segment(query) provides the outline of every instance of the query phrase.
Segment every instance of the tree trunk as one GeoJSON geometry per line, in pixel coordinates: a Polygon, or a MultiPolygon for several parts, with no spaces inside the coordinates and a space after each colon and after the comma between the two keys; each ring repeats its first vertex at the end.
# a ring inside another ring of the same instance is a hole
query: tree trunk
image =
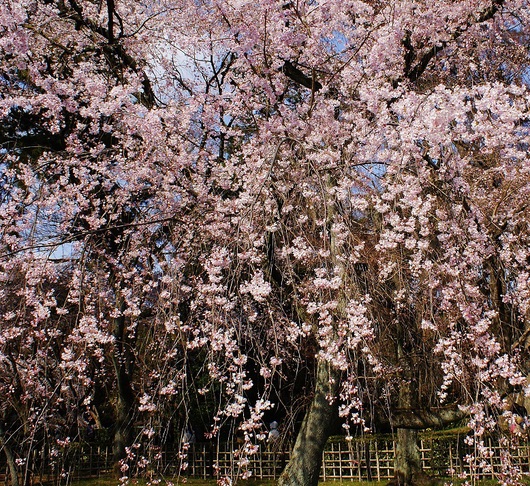
{"type": "Polygon", "coordinates": [[[400,429],[397,430],[397,439],[396,454],[394,464],[394,479],[393,483],[402,486],[412,485],[415,479],[421,472],[421,462],[420,453],[418,445],[418,431],[410,429],[400,429]]]}
{"type": "Polygon", "coordinates": [[[127,456],[126,447],[131,446],[133,439],[133,427],[134,407],[135,399],[131,381],[134,367],[134,358],[128,350],[128,344],[127,340],[125,320],[123,315],[115,319],[114,338],[115,336],[115,347],[113,361],[116,374],[117,392],[117,396],[115,404],[115,422],[113,432],[113,456],[115,471],[120,474],[120,462],[127,456]]]}
{"type": "MultiPolygon", "coordinates": [[[[397,428],[397,435],[396,453],[394,461],[394,478],[391,484],[401,486],[410,486],[417,483],[421,476],[423,478],[421,460],[418,442],[418,430],[406,428],[397,428]]],[[[416,391],[414,386],[409,382],[404,382],[400,391],[399,402],[400,407],[414,408],[417,402],[416,391]]]]}
{"type": "MultiPolygon", "coordinates": [[[[410,355],[410,350],[414,349],[414,341],[418,336],[413,322],[409,323],[401,323],[399,327],[399,339],[397,345],[397,357],[402,369],[402,374],[398,397],[398,409],[415,410],[419,409],[419,392],[415,364],[410,355]]],[[[390,484],[401,486],[412,486],[415,482],[415,478],[421,476],[421,461],[418,443],[418,431],[406,428],[397,428],[397,437],[396,453],[394,463],[394,479],[390,484]]]]}
{"type": "Polygon", "coordinates": [[[337,413],[337,406],[336,399],[340,381],[340,372],[332,367],[327,361],[319,360],[317,366],[315,393],[311,404],[305,416],[292,451],[290,461],[280,477],[278,482],[279,486],[317,486],[322,462],[322,454],[331,430],[332,425],[337,413]]]}
{"type": "Polygon", "coordinates": [[[16,469],[15,459],[11,449],[4,437],[4,430],[2,424],[0,424],[0,448],[4,450],[9,471],[11,480],[11,486],[19,486],[19,482],[17,468],[16,469]]]}
{"type": "Polygon", "coordinates": [[[116,404],[115,410],[116,414],[116,421],[114,425],[113,444],[113,458],[115,470],[119,475],[120,473],[121,462],[126,456],[126,447],[132,446],[133,436],[132,430],[133,406],[130,399],[119,394],[116,404]]]}

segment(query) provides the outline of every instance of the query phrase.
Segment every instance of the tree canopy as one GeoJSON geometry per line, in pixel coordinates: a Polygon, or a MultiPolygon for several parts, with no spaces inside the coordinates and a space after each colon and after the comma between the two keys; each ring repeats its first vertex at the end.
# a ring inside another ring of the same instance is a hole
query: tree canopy
{"type": "MultiPolygon", "coordinates": [[[[168,422],[185,431],[196,403],[202,402],[207,437],[241,435],[236,474],[249,475],[244,458],[255,453],[266,438],[265,418],[276,416],[295,425],[303,393],[304,423],[293,426],[298,436],[291,463],[281,479],[282,485],[315,484],[322,449],[338,413],[348,436],[380,427],[396,428],[400,442],[395,474],[400,484],[411,484],[420,466],[414,447],[416,431],[468,418],[480,460],[486,433],[503,433],[507,449],[517,434],[499,431],[497,415],[513,421],[512,403],[528,398],[530,327],[530,199],[528,55],[530,8],[525,0],[358,1],[132,0],[1,0],[0,17],[0,397],[0,440],[14,476],[33,447],[47,441],[55,445],[75,440],[88,422],[109,418],[118,470],[126,474],[133,444],[156,443],[168,422]]],[[[504,481],[518,476],[507,454],[504,481]]]]}

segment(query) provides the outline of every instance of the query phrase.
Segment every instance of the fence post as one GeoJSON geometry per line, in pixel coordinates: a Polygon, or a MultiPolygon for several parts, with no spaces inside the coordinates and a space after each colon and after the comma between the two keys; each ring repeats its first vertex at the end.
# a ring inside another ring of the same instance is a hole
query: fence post
{"type": "Polygon", "coordinates": [[[260,449],[259,460],[258,459],[259,471],[259,478],[262,479],[263,479],[263,457],[264,453],[266,455],[265,460],[266,463],[270,461],[267,461],[268,451],[260,449]]]}
{"type": "Polygon", "coordinates": [[[322,464],[323,480],[326,481],[326,463],[325,456],[326,452],[325,449],[322,453],[322,464]]]}
{"type": "Polygon", "coordinates": [[[490,460],[491,468],[490,475],[492,479],[495,477],[495,457],[497,449],[497,447],[494,447],[492,443],[491,438],[488,438],[488,447],[491,451],[490,456],[490,460]]]}
{"type": "Polygon", "coordinates": [[[454,472],[455,472],[453,464],[452,445],[453,444],[449,444],[449,468],[451,476],[451,478],[454,477],[454,472]]]}
{"type": "Polygon", "coordinates": [[[363,481],[362,480],[362,457],[361,450],[359,442],[356,442],[356,455],[357,473],[359,482],[363,481]]]}
{"type": "Polygon", "coordinates": [[[376,459],[376,467],[377,481],[381,481],[380,466],[379,457],[378,444],[377,440],[374,440],[375,451],[376,459]]]}

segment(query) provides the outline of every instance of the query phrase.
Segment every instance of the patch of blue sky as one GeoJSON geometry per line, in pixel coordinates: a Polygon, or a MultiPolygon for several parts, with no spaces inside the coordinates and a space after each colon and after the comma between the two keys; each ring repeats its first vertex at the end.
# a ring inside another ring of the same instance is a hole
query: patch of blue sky
{"type": "Polygon", "coordinates": [[[333,33],[332,37],[327,38],[323,38],[322,41],[326,47],[326,48],[330,54],[339,54],[344,52],[348,49],[350,45],[348,39],[344,34],[340,32],[335,30],[333,33]]]}
{"type": "Polygon", "coordinates": [[[46,252],[41,252],[50,260],[60,261],[77,259],[80,254],[73,242],[65,242],[53,247],[46,252]]]}

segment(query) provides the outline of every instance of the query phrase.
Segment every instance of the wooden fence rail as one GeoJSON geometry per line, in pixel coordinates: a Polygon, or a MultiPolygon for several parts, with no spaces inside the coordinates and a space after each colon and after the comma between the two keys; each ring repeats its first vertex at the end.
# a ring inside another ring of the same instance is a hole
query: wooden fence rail
{"type": "MultiPolygon", "coordinates": [[[[145,457],[138,453],[135,464],[131,463],[131,471],[137,470],[167,477],[179,475],[208,479],[221,475],[229,475],[248,470],[252,472],[252,477],[262,479],[277,479],[289,459],[289,452],[266,448],[248,459],[248,463],[242,465],[238,459],[237,444],[225,444],[197,443],[191,445],[186,457],[179,455],[178,451],[161,449],[157,451],[150,451],[151,457],[145,457]],[[141,462],[147,464],[142,470],[141,462]],[[180,469],[185,462],[186,469],[180,469]]],[[[509,451],[490,440],[485,443],[491,453],[481,456],[463,441],[464,437],[451,437],[424,439],[419,443],[422,465],[425,471],[437,477],[454,477],[466,473],[476,479],[496,478],[515,467],[523,473],[530,474],[530,444],[524,441],[509,451]]],[[[395,441],[388,439],[369,439],[371,440],[338,441],[330,442],[324,451],[321,475],[322,480],[359,481],[372,480],[383,481],[392,478],[394,470],[395,441]]],[[[112,455],[109,447],[78,446],[66,450],[51,461],[44,451],[35,452],[32,461],[34,465],[31,472],[34,484],[38,484],[41,478],[53,478],[56,485],[66,485],[75,479],[104,475],[112,470],[112,455]]],[[[7,472],[5,464],[0,462],[1,470],[7,472]]]]}
{"type": "MultiPolygon", "coordinates": [[[[492,456],[471,458],[474,451],[461,440],[446,438],[442,440],[426,439],[420,441],[420,450],[422,466],[425,471],[439,477],[453,477],[466,473],[481,479],[498,477],[507,467],[517,467],[522,473],[530,473],[530,446],[526,441],[505,455],[505,449],[491,441],[486,444],[492,456]]],[[[325,480],[381,481],[391,479],[394,474],[395,441],[390,440],[367,440],[349,442],[339,441],[329,443],[323,454],[323,462],[320,477],[325,480]]],[[[227,447],[215,452],[215,459],[212,461],[212,452],[207,444],[195,444],[188,454],[188,474],[193,477],[212,478],[212,462],[216,463],[219,474],[229,474],[237,470],[237,461],[234,454],[234,450],[227,447]]],[[[289,459],[289,452],[265,450],[254,456],[250,457],[246,469],[252,471],[252,476],[262,479],[277,479],[289,459]]]]}

